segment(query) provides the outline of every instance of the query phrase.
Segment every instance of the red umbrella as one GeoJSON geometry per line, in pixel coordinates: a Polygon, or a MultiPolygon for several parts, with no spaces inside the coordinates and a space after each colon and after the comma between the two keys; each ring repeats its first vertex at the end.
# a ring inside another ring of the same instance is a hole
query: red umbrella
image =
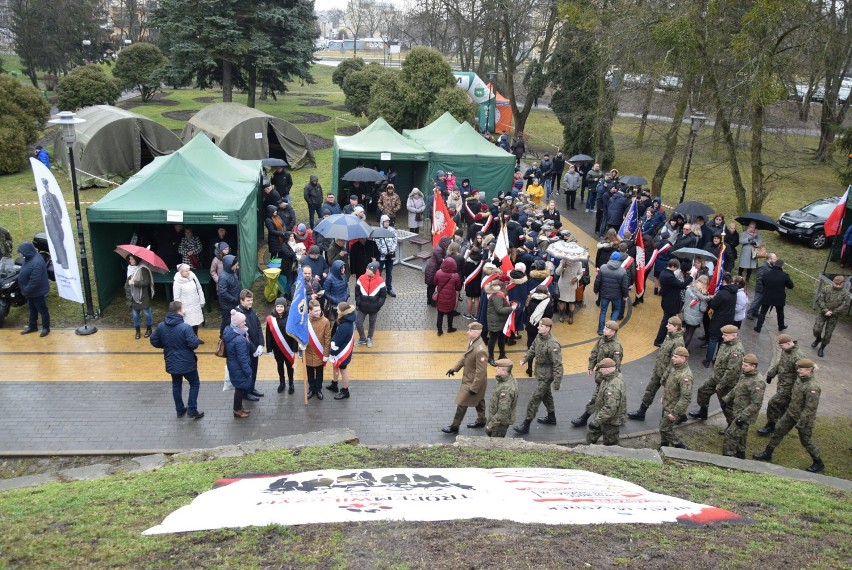
{"type": "Polygon", "coordinates": [[[128,255],[133,255],[147,265],[152,270],[161,273],[169,273],[169,269],[165,262],[155,253],[146,248],[129,244],[116,246],[115,252],[126,259],[128,255]]]}

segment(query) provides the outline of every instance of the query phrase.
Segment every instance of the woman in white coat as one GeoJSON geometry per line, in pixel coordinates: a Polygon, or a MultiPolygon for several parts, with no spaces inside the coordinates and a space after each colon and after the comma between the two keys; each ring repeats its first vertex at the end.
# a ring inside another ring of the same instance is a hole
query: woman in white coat
{"type": "MultiPolygon", "coordinates": [[[[184,311],[184,322],[192,326],[193,330],[197,336],[199,325],[204,321],[203,308],[205,302],[205,298],[203,289],[198,279],[188,264],[180,264],[174,278],[173,289],[173,299],[182,303],[184,311]]],[[[201,339],[200,344],[205,343],[201,339]]]]}
{"type": "Polygon", "coordinates": [[[570,261],[563,259],[558,266],[555,273],[558,277],[559,301],[558,305],[559,309],[559,321],[563,322],[565,317],[566,309],[566,304],[568,311],[568,320],[569,324],[573,324],[577,289],[579,282],[583,275],[583,264],[579,261],[570,261]]]}
{"type": "Polygon", "coordinates": [[[408,223],[409,230],[413,233],[419,233],[420,226],[423,226],[424,214],[426,207],[425,199],[421,191],[417,188],[413,188],[407,199],[408,223]]]}

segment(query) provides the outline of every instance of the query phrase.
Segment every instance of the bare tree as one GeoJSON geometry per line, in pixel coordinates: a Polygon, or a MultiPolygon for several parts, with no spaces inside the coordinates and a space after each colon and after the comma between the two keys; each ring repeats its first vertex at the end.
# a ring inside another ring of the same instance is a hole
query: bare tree
{"type": "Polygon", "coordinates": [[[367,28],[368,14],[367,6],[368,4],[367,0],[349,0],[345,12],[343,21],[348,29],[353,33],[353,43],[354,55],[357,55],[357,40],[362,37],[367,28]]]}

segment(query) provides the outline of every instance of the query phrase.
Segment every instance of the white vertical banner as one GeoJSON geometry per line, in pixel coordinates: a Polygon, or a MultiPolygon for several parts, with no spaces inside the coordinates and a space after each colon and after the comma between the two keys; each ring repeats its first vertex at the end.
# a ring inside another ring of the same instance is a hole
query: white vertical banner
{"type": "Polygon", "coordinates": [[[29,158],[33,172],[45,229],[48,236],[48,245],[53,264],[58,294],[62,298],[82,304],[84,300],[81,288],[81,281],[75,245],[75,234],[72,229],[66,205],[59,185],[52,173],[44,164],[33,158],[29,158]]]}

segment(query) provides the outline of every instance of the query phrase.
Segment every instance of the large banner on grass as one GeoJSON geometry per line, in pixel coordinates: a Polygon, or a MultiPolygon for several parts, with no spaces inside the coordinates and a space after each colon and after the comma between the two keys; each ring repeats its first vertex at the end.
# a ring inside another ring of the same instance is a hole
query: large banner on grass
{"type": "Polygon", "coordinates": [[[254,476],[220,480],[215,488],[195,498],[192,503],[167,516],[163,523],[145,531],[145,535],[275,524],[288,525],[391,520],[430,521],[484,518],[546,524],[661,523],[707,524],[721,522],[748,522],[732,512],[648,491],[632,483],[586,471],[550,469],[441,469],[382,468],[378,469],[316,471],[274,476],[254,476]]]}

